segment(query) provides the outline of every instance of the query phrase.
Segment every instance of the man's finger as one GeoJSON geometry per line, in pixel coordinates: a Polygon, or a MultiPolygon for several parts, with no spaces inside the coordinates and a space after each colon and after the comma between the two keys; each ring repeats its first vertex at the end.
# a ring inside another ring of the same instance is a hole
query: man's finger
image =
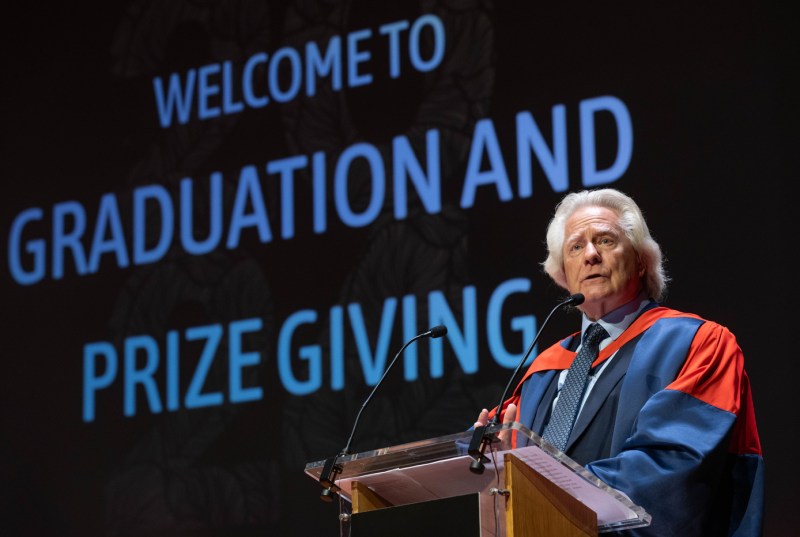
{"type": "Polygon", "coordinates": [[[504,415],[503,424],[510,423],[516,420],[517,408],[514,403],[510,403],[507,407],[504,415]]]}
{"type": "Polygon", "coordinates": [[[478,418],[474,425],[475,427],[484,426],[488,421],[488,410],[484,408],[480,413],[478,418]]]}

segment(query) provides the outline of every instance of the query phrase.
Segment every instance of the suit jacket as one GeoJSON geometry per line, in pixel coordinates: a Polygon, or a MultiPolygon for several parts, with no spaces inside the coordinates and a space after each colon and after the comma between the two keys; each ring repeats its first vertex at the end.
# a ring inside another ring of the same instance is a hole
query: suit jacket
{"type": "MultiPolygon", "coordinates": [[[[564,452],[609,485],[623,492],[653,515],[650,527],[623,531],[620,535],[633,536],[757,536],[762,534],[763,502],[763,461],[743,354],[729,329],[696,316],[652,304],[612,344],[601,350],[594,367],[618,352],[596,383],[572,431],[564,452]]],[[[572,363],[577,332],[542,352],[533,362],[509,399],[502,404],[501,414],[511,401],[518,405],[518,421],[541,435],[553,399],[557,375],[572,363]]]]}

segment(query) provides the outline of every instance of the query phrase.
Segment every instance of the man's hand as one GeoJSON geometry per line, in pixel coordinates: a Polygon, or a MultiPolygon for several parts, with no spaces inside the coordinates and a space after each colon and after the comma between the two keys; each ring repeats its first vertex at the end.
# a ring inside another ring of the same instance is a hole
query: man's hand
{"type": "MultiPolygon", "coordinates": [[[[507,424],[515,421],[517,413],[517,408],[515,404],[511,403],[506,408],[503,418],[503,424],[507,424]]],[[[510,435],[511,431],[505,430],[498,433],[498,437],[501,442],[501,450],[511,449],[510,435]]],[[[489,412],[487,409],[483,409],[480,413],[477,420],[474,425],[476,427],[484,426],[488,424],[489,420],[488,416],[489,412]]]]}

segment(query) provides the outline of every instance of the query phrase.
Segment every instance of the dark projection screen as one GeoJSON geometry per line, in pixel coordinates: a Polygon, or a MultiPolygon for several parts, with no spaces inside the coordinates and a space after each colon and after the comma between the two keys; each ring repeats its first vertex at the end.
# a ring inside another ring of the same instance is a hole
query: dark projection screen
{"type": "MultiPolygon", "coordinates": [[[[788,343],[795,292],[789,272],[797,174],[796,14],[753,2],[717,8],[693,3],[571,6],[542,2],[190,1],[19,5],[3,22],[5,68],[2,220],[2,341],[0,475],[3,534],[20,536],[339,535],[338,507],[319,501],[320,485],[303,473],[304,466],[342,450],[360,406],[404,341],[438,323],[448,327],[447,336],[410,345],[362,416],[352,447],[365,450],[457,432],[470,427],[481,408],[493,406],[549,310],[567,295],[543,273],[545,227],[557,202],[566,192],[609,185],[635,197],[664,252],[671,281],[665,305],[720,322],[734,331],[746,357],[767,472],[765,536],[778,537],[790,533],[798,473],[793,451],[797,359],[788,343]]],[[[556,315],[542,335],[539,350],[578,328],[579,314],[556,315]]]]}

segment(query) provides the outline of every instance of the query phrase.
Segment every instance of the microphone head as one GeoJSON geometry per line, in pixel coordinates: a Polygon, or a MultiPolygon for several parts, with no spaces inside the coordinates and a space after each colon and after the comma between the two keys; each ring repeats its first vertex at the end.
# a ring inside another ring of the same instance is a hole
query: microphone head
{"type": "Polygon", "coordinates": [[[447,331],[446,327],[442,325],[438,325],[431,328],[428,332],[431,338],[438,338],[446,335],[447,331]]]}
{"type": "Polygon", "coordinates": [[[585,301],[585,297],[584,295],[580,293],[576,293],[576,294],[571,295],[565,304],[568,305],[576,306],[581,304],[585,301]]]}

